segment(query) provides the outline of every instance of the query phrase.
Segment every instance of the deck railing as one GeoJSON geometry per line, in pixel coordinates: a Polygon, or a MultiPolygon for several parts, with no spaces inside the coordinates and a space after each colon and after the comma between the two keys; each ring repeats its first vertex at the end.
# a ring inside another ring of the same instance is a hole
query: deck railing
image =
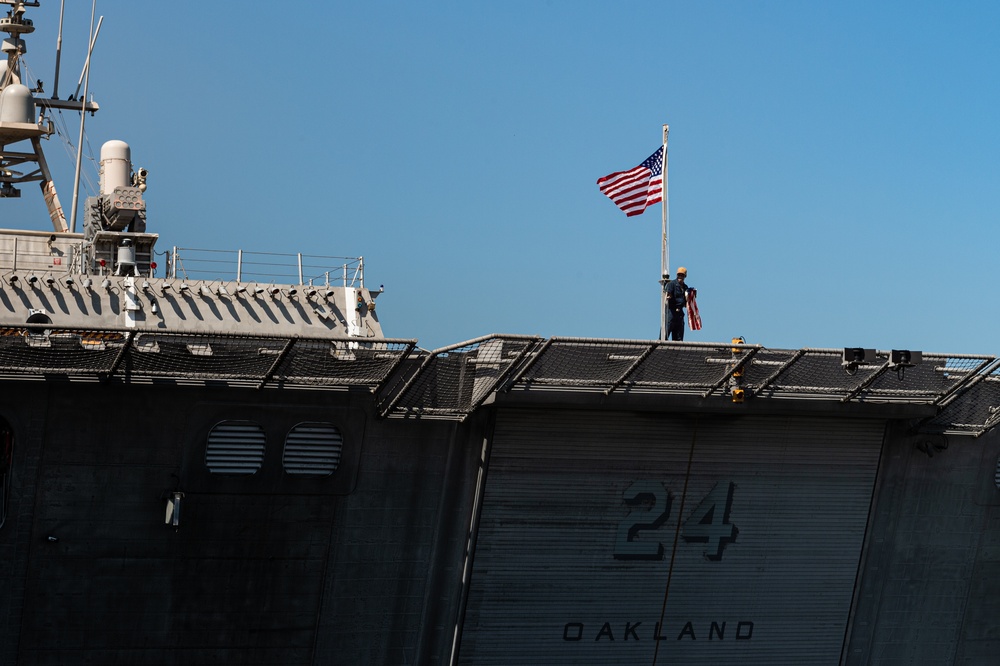
{"type": "Polygon", "coordinates": [[[317,255],[252,252],[241,250],[213,250],[175,247],[167,263],[168,277],[192,280],[222,280],[226,281],[310,285],[364,287],[364,257],[342,257],[317,255]]]}
{"type": "MultiPolygon", "coordinates": [[[[165,272],[165,277],[189,280],[226,281],[325,286],[364,288],[364,258],[317,255],[186,248],[175,247],[148,259],[161,265],[151,270],[150,277],[156,277],[159,272],[165,272]]],[[[84,273],[81,263],[84,256],[85,241],[76,236],[35,232],[0,233],[0,271],[37,271],[45,273],[84,273]]]]}

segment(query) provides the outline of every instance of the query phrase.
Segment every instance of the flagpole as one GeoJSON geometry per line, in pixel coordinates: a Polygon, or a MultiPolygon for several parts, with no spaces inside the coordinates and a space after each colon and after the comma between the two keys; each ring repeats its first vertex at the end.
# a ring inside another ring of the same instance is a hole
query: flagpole
{"type": "Polygon", "coordinates": [[[663,180],[661,205],[662,211],[662,228],[661,267],[661,331],[660,340],[667,340],[666,321],[666,294],[662,288],[669,275],[669,222],[668,199],[668,167],[667,148],[669,125],[663,124],[663,133],[662,176],[663,180]]]}

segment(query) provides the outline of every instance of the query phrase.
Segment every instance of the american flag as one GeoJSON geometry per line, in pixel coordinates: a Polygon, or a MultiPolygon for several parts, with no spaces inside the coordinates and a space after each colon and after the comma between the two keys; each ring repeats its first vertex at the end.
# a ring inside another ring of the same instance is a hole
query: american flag
{"type": "Polygon", "coordinates": [[[692,331],[702,330],[702,322],[696,300],[697,290],[692,288],[687,290],[686,299],[689,326],[692,331]]]}
{"type": "Polygon", "coordinates": [[[630,170],[614,173],[599,179],[597,183],[602,193],[609,197],[628,217],[642,214],[648,206],[662,201],[663,185],[662,167],[664,146],[661,146],[657,151],[638,166],[630,170]]]}

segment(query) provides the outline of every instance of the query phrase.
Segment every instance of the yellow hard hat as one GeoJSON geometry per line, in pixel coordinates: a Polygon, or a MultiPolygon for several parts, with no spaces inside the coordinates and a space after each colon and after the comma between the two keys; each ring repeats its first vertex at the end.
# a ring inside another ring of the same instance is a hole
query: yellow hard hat
{"type": "Polygon", "coordinates": [[[687,271],[685,267],[679,267],[676,271],[678,275],[682,274],[686,276],[687,275],[687,271]]]}

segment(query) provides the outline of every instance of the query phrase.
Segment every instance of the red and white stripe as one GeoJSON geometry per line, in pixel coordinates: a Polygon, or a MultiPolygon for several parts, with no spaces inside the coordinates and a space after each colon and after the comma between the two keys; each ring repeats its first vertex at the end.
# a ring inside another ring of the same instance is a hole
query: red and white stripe
{"type": "Polygon", "coordinates": [[[615,172],[599,179],[597,183],[601,192],[607,196],[628,216],[640,215],[650,205],[661,202],[663,195],[663,179],[662,170],[663,146],[640,165],[627,171],[615,172]]]}
{"type": "Polygon", "coordinates": [[[688,323],[691,330],[696,331],[702,329],[702,322],[696,301],[696,289],[688,289],[686,296],[687,304],[688,323]]]}

